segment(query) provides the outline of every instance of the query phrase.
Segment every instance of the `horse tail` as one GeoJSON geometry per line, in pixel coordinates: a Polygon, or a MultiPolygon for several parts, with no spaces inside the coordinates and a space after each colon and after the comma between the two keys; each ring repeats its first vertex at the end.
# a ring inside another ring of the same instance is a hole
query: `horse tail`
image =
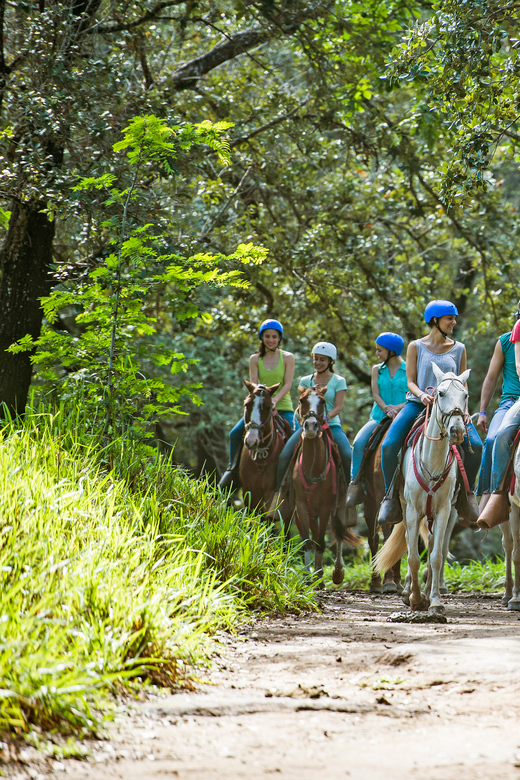
{"type": "Polygon", "coordinates": [[[337,513],[332,520],[332,526],[336,539],[349,545],[354,548],[358,548],[362,543],[361,538],[349,528],[344,525],[337,513]]]}
{"type": "Polygon", "coordinates": [[[389,570],[396,563],[400,560],[407,551],[407,544],[404,523],[395,526],[390,536],[381,549],[374,558],[372,565],[375,572],[384,572],[389,570]]]}

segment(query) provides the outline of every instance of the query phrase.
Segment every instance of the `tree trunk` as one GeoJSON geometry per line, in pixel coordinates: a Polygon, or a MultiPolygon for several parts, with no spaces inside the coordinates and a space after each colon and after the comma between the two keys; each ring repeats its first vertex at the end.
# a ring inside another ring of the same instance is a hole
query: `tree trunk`
{"type": "Polygon", "coordinates": [[[5,351],[9,346],[27,334],[37,338],[40,334],[42,314],[39,298],[49,293],[52,281],[50,267],[55,226],[41,210],[45,208],[45,203],[32,201],[27,203],[13,203],[7,235],[0,252],[0,403],[5,403],[12,414],[23,413],[31,380],[32,368],[29,352],[14,354],[5,351]]]}

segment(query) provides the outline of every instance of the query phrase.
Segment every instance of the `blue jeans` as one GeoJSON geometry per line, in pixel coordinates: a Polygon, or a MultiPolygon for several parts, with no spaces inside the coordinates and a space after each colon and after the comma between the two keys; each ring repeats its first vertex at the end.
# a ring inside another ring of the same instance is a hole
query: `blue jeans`
{"type": "Polygon", "coordinates": [[[503,418],[496,436],[492,452],[492,459],[490,489],[491,492],[499,488],[506,473],[508,463],[514,438],[520,426],[520,400],[517,400],[505,414],[503,418]]]}
{"type": "Polygon", "coordinates": [[[491,473],[493,457],[493,450],[496,438],[505,416],[508,410],[512,407],[516,400],[510,396],[502,399],[492,418],[483,446],[480,475],[477,491],[479,496],[485,493],[491,492],[490,486],[491,480],[491,473]]]}
{"type": "MultiPolygon", "coordinates": [[[[399,452],[404,444],[406,438],[419,414],[424,408],[422,403],[407,400],[403,408],[394,419],[389,429],[382,446],[382,466],[385,482],[385,488],[388,492],[396,467],[397,469],[399,452]]],[[[474,486],[480,465],[482,446],[482,442],[472,422],[467,425],[469,437],[464,438],[462,445],[464,452],[464,463],[471,490],[474,486]],[[469,442],[473,450],[473,454],[469,452],[469,442]]]]}
{"type": "MultiPolygon", "coordinates": [[[[232,429],[229,434],[229,463],[232,464],[237,451],[243,440],[245,429],[245,423],[244,418],[242,418],[232,429]]],[[[294,427],[294,411],[285,410],[279,411],[276,412],[289,422],[291,429],[294,427]]]]}
{"type": "Polygon", "coordinates": [[[379,421],[370,419],[361,429],[356,436],[353,445],[352,464],[351,479],[354,480],[358,474],[369,438],[379,423],[379,421]]]}
{"type": "MultiPolygon", "coordinates": [[[[338,448],[344,472],[347,485],[350,483],[350,477],[352,450],[350,443],[345,433],[339,425],[331,425],[330,429],[335,442],[338,448]]],[[[301,432],[301,426],[298,427],[286,443],[279,459],[277,475],[277,489],[279,489],[285,473],[293,454],[295,448],[299,440],[301,432]]]]}

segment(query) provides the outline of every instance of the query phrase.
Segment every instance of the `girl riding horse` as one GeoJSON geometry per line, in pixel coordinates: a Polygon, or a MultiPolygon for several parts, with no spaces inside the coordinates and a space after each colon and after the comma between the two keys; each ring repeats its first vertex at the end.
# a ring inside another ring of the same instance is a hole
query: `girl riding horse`
{"type": "MultiPolygon", "coordinates": [[[[259,349],[249,358],[249,368],[250,382],[256,385],[261,384],[268,387],[276,384],[280,384],[272,398],[272,402],[278,413],[286,419],[292,430],[294,421],[294,413],[290,393],[294,375],[295,358],[293,354],[280,348],[283,337],[283,326],[278,320],[268,319],[263,322],[259,329],[259,336],[260,342],[259,349]]],[[[229,434],[229,466],[219,482],[219,487],[226,488],[232,485],[237,486],[238,478],[239,450],[242,444],[245,430],[245,422],[243,417],[234,427],[229,434]]]]}
{"type": "Polygon", "coordinates": [[[394,419],[405,404],[407,388],[406,371],[406,365],[400,356],[404,347],[404,341],[400,335],[390,332],[385,332],[378,335],[376,339],[376,355],[380,362],[372,367],[371,376],[371,388],[374,401],[369,420],[361,429],[356,436],[353,446],[351,481],[349,486],[347,498],[347,506],[355,506],[365,501],[365,493],[363,485],[362,463],[366,460],[365,455],[367,445],[370,438],[379,424],[385,417],[394,419]]]}
{"type": "MultiPolygon", "coordinates": [[[[434,391],[437,381],[432,367],[433,363],[443,372],[452,372],[458,376],[466,370],[466,350],[464,345],[450,338],[457,323],[458,310],[452,302],[444,300],[434,300],[425,307],[424,318],[430,329],[428,335],[409,344],[406,358],[408,391],[404,407],[393,420],[382,447],[382,466],[385,483],[386,494],[379,511],[379,522],[394,524],[402,521],[401,504],[397,495],[394,477],[399,461],[399,453],[414,423],[425,407],[433,405],[434,391]]],[[[465,456],[465,465],[470,488],[468,492],[460,490],[457,505],[458,514],[468,526],[478,518],[478,508],[474,487],[479,468],[482,446],[480,438],[466,409],[465,420],[467,432],[462,445],[465,456]]]]}

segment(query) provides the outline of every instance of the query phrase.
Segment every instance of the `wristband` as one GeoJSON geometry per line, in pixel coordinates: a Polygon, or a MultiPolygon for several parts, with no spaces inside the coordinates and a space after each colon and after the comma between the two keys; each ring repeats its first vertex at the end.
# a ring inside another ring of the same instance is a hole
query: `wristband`
{"type": "Polygon", "coordinates": [[[487,413],[485,412],[479,412],[479,416],[487,416],[487,413]]]}

